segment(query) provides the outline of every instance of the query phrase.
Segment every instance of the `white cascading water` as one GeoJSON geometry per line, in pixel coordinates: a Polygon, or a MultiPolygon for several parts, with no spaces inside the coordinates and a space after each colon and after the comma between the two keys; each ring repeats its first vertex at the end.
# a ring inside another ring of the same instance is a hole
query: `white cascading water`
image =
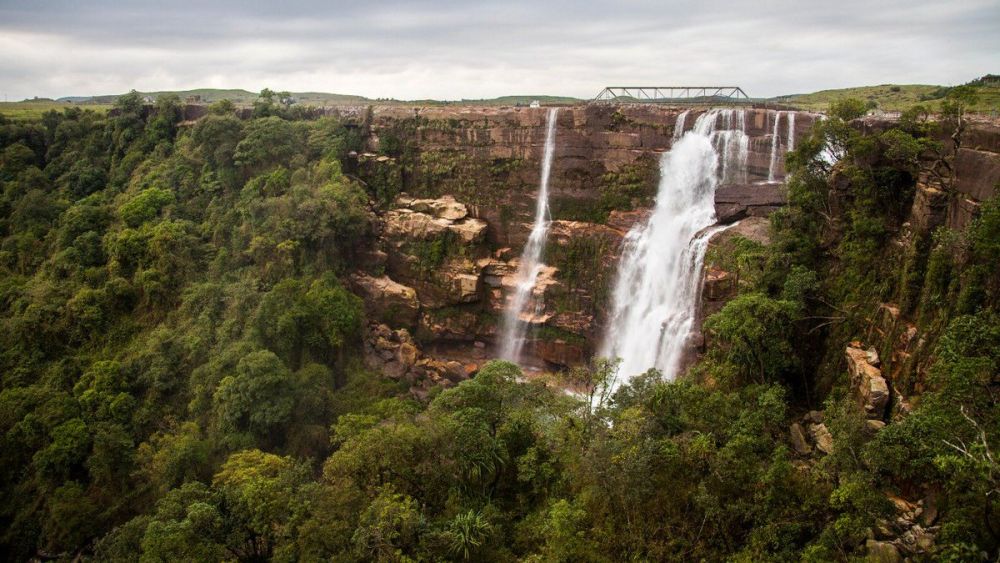
{"type": "Polygon", "coordinates": [[[744,110],[711,110],[698,118],[692,130],[684,135],[660,159],[661,174],[655,208],[647,221],[634,227],[627,235],[612,296],[612,313],[600,354],[604,357],[620,359],[620,381],[624,381],[655,367],[668,379],[676,377],[682,363],[696,319],[704,256],[711,234],[722,227],[706,230],[715,223],[714,193],[718,184],[734,177],[745,177],[748,141],[745,131],[746,122],[744,110]]]}
{"type": "Polygon", "coordinates": [[[678,115],[675,125],[672,137],[672,141],[675,143],[683,136],[686,120],[690,110],[685,110],[678,115]]]}
{"type": "Polygon", "coordinates": [[[787,151],[793,151],[795,147],[795,112],[788,112],[788,122],[787,145],[787,151]]]}
{"type": "Polygon", "coordinates": [[[715,123],[707,124],[701,119],[695,123],[695,130],[702,128],[701,133],[709,136],[721,160],[721,169],[720,182],[724,184],[735,183],[746,183],[748,179],[746,163],[749,153],[749,137],[746,133],[746,112],[742,110],[718,110],[717,119],[722,121],[721,127],[717,127],[715,123]]]}
{"type": "Polygon", "coordinates": [[[771,139],[770,164],[769,162],[768,182],[773,184],[776,180],[775,170],[778,159],[778,145],[780,144],[779,133],[779,125],[782,111],[777,111],[775,114],[775,119],[771,139]]]}
{"type": "MultiPolygon", "coordinates": [[[[551,219],[549,208],[549,180],[555,149],[555,133],[558,108],[551,108],[548,112],[543,158],[534,221],[529,237],[521,255],[516,276],[516,289],[512,300],[505,309],[501,330],[501,341],[500,358],[519,363],[527,334],[529,319],[522,318],[533,297],[537,279],[544,265],[541,260],[546,242],[551,219]]],[[[540,300],[535,299],[536,309],[541,305],[540,300]]]]}

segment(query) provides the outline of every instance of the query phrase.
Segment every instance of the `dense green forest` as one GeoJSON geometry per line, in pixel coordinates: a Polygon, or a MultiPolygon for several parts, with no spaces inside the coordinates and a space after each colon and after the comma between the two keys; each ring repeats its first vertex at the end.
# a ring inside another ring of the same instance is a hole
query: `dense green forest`
{"type": "Polygon", "coordinates": [[[772,216],[772,245],[743,242],[731,259],[740,269],[740,294],[707,321],[708,349],[687,378],[667,383],[652,371],[607,397],[602,387],[616,375],[613,362],[571,370],[563,377],[592,396],[579,399],[540,382],[522,382],[516,365],[490,362],[473,378],[419,401],[397,383],[362,367],[363,303],[342,283],[371,239],[371,218],[383,197],[349,174],[348,151],[361,149],[365,126],[328,117],[308,120],[271,97],[261,97],[250,120],[236,119],[229,104],[217,103],[203,120],[181,124],[179,99],[165,95],[150,109],[134,94],[121,97],[108,116],[72,108],[29,121],[0,121],[0,456],[0,546],[6,558],[115,561],[657,561],[844,561],[864,558],[866,540],[894,508],[886,494],[937,497],[935,560],[996,560],[1000,543],[1000,470],[991,453],[1000,434],[996,396],[1000,361],[1000,204],[987,201],[969,228],[901,238],[920,166],[936,155],[947,165],[951,132],[963,128],[961,96],[948,103],[936,123],[917,107],[885,131],[864,133],[849,124],[865,107],[854,99],[838,102],[790,157],[789,205],[772,216]],[[888,425],[874,432],[847,388],[843,347],[869,335],[874,310],[890,301],[917,324],[927,344],[895,388],[913,399],[910,413],[894,412],[888,425]],[[831,454],[803,460],[789,445],[789,423],[809,410],[821,410],[833,441],[831,454]]]}

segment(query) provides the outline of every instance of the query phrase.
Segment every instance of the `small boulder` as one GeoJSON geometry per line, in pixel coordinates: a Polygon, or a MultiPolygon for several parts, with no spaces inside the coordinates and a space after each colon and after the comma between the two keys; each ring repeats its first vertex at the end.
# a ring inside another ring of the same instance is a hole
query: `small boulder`
{"type": "Polygon", "coordinates": [[[868,560],[874,563],[902,563],[903,559],[898,550],[892,543],[870,539],[866,543],[866,547],[868,554],[868,560]]]}
{"type": "Polygon", "coordinates": [[[712,301],[723,301],[731,299],[736,293],[736,278],[728,272],[717,268],[709,268],[705,275],[703,286],[703,298],[712,301]]]}
{"type": "Polygon", "coordinates": [[[805,432],[801,425],[798,423],[792,423],[790,430],[790,437],[791,443],[795,451],[799,454],[805,456],[811,455],[813,450],[811,446],[808,443],[805,432]]]}
{"type": "Polygon", "coordinates": [[[487,223],[479,219],[469,218],[462,221],[454,223],[448,226],[448,230],[457,236],[458,239],[464,244],[475,244],[484,241],[487,228],[487,223]]]}
{"type": "Polygon", "coordinates": [[[402,342],[397,351],[397,358],[400,363],[407,368],[413,367],[419,358],[419,351],[413,343],[409,342],[402,342]]]}
{"type": "Polygon", "coordinates": [[[825,424],[820,423],[810,425],[809,430],[817,449],[826,454],[832,454],[834,446],[833,443],[833,438],[825,424]]]}
{"type": "Polygon", "coordinates": [[[868,419],[865,424],[866,428],[871,434],[877,432],[885,427],[886,423],[880,420],[868,419]]]}
{"type": "Polygon", "coordinates": [[[479,276],[465,273],[456,273],[451,278],[451,285],[449,293],[454,303],[466,303],[478,301],[480,297],[479,290],[479,276]]]}

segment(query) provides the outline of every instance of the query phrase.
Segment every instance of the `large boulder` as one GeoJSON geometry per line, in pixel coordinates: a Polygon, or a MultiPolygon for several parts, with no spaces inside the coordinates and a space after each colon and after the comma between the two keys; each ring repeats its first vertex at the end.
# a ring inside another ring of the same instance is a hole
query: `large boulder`
{"type": "Polygon", "coordinates": [[[410,200],[408,207],[415,211],[431,215],[436,218],[444,219],[450,221],[457,221],[468,217],[468,210],[465,205],[455,200],[456,199],[448,194],[437,199],[418,199],[410,200]]]}
{"type": "Polygon", "coordinates": [[[403,240],[409,239],[424,240],[431,239],[443,235],[449,228],[451,221],[435,217],[408,209],[395,209],[387,212],[384,217],[385,225],[383,233],[388,239],[403,240]]]}
{"type": "Polygon", "coordinates": [[[387,276],[375,277],[363,274],[352,277],[353,284],[357,291],[362,297],[367,310],[370,315],[393,327],[410,327],[416,322],[420,309],[416,291],[412,288],[396,282],[387,276]]]}
{"type": "Polygon", "coordinates": [[[582,364],[586,362],[586,351],[584,347],[581,343],[575,342],[560,338],[556,338],[549,340],[536,340],[534,346],[536,355],[547,362],[555,365],[568,367],[582,364]]]}
{"type": "Polygon", "coordinates": [[[903,559],[897,548],[892,543],[883,541],[877,541],[873,539],[869,539],[866,543],[867,556],[867,560],[873,563],[902,563],[903,559]]]}
{"type": "Polygon", "coordinates": [[[460,366],[458,370],[448,363],[425,357],[407,329],[395,330],[384,324],[373,322],[366,327],[364,338],[364,361],[367,368],[388,378],[404,381],[410,385],[410,392],[419,397],[425,397],[430,388],[437,386],[450,386],[468,377],[469,373],[460,366]]]}
{"type": "Polygon", "coordinates": [[[473,218],[468,218],[461,221],[448,225],[448,230],[454,234],[461,243],[466,245],[479,243],[484,241],[488,226],[486,222],[482,220],[473,218]]]}
{"type": "Polygon", "coordinates": [[[845,353],[851,378],[851,385],[868,417],[875,419],[880,419],[884,417],[889,398],[889,391],[887,382],[883,377],[880,369],[873,365],[873,360],[877,361],[877,355],[873,357],[869,352],[858,347],[847,346],[845,353]]]}

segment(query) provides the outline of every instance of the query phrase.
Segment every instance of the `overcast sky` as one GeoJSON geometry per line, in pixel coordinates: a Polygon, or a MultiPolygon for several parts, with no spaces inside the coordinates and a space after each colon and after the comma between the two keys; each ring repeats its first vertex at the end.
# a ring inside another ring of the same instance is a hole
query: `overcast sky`
{"type": "Polygon", "coordinates": [[[33,96],[51,97],[206,87],[336,92],[374,97],[460,99],[516,94],[543,94],[593,97],[604,85],[740,85],[752,96],[769,96],[867,84],[894,83],[958,84],[989,72],[1000,73],[1000,0],[920,0],[750,1],[674,0],[576,2],[464,0],[407,1],[205,1],[171,0],[128,2],[121,0],[0,0],[0,92],[12,100],[33,96]]]}

